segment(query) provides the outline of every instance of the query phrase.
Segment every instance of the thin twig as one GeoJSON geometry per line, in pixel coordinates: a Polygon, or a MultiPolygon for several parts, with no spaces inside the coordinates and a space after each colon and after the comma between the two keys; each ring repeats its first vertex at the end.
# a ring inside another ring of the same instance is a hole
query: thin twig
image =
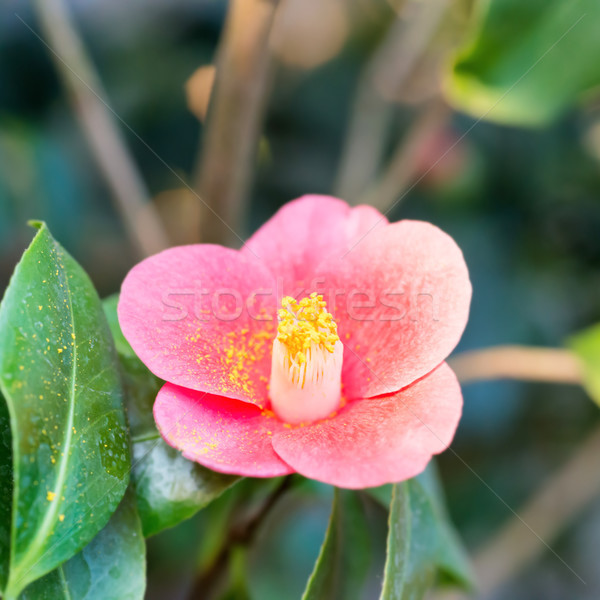
{"type": "MultiPolygon", "coordinates": [[[[600,493],[600,472],[596,468],[600,447],[600,427],[578,449],[573,457],[516,513],[498,533],[476,553],[473,564],[477,580],[477,598],[484,598],[511,579],[546,550],[545,544],[555,539],[567,526],[600,493]]],[[[516,346],[501,346],[497,347],[464,353],[448,361],[462,383],[495,379],[511,379],[546,382],[582,384],[582,367],[576,356],[567,350],[516,346]]],[[[434,595],[435,600],[463,600],[470,596],[460,592],[441,592],[434,595]]]]}
{"type": "Polygon", "coordinates": [[[211,98],[196,185],[201,196],[208,206],[203,212],[201,224],[202,242],[232,243],[231,230],[238,231],[249,184],[267,97],[270,89],[272,57],[269,46],[269,36],[276,7],[276,0],[232,0],[217,55],[214,91],[211,98]]]}
{"type": "Polygon", "coordinates": [[[374,179],[383,157],[394,106],[381,96],[381,81],[395,90],[400,89],[410,77],[423,54],[428,48],[449,6],[449,0],[432,0],[428,2],[414,3],[409,7],[414,11],[412,18],[404,20],[402,13],[392,26],[375,54],[365,68],[360,80],[349,127],[335,193],[351,203],[356,203],[374,179]]]}
{"type": "MultiPolygon", "coordinates": [[[[598,469],[598,458],[600,454],[600,428],[597,428],[576,451],[573,457],[554,474],[547,482],[518,512],[520,519],[512,518],[479,550],[474,553],[473,565],[477,580],[477,598],[486,598],[521,572],[545,551],[546,547],[540,542],[540,538],[548,542],[555,540],[578,515],[587,508],[600,493],[600,469],[598,469]],[[524,520],[540,537],[533,536],[529,530],[522,525],[524,520]]],[[[436,594],[436,600],[462,600],[470,596],[460,593],[453,592],[436,594]]]]}
{"type": "Polygon", "coordinates": [[[292,476],[286,476],[267,498],[260,508],[244,522],[238,525],[234,525],[229,531],[218,554],[202,573],[198,575],[188,595],[189,600],[204,600],[209,598],[221,581],[229,564],[231,554],[235,547],[246,546],[252,542],[259,528],[279,500],[291,488],[293,481],[292,476]]]}
{"type": "Polygon", "coordinates": [[[73,23],[64,0],[35,0],[34,3],[56,67],[65,87],[69,93],[71,103],[93,154],[112,192],[116,205],[131,241],[137,251],[143,256],[155,253],[167,247],[169,243],[159,218],[152,205],[144,182],[127,148],[121,133],[105,100],[106,96],[98,74],[73,23]]]}
{"type": "Polygon", "coordinates": [[[370,204],[385,214],[392,204],[396,206],[403,195],[417,176],[417,170],[421,156],[422,145],[428,141],[431,134],[436,131],[440,130],[447,121],[451,113],[450,108],[437,97],[427,105],[398,145],[380,177],[371,185],[359,199],[358,204],[370,204]]]}
{"type": "Polygon", "coordinates": [[[463,353],[449,360],[450,364],[460,381],[464,383],[475,381],[495,379],[511,379],[531,381],[543,381],[561,383],[581,384],[583,379],[581,364],[577,357],[571,352],[567,350],[518,346],[499,346],[491,348],[463,353]]]}

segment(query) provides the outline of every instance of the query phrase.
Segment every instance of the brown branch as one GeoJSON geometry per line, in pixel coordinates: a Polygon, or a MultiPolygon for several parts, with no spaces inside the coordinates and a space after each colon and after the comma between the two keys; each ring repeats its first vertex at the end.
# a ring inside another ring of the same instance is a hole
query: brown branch
{"type": "Polygon", "coordinates": [[[462,383],[475,381],[495,379],[512,379],[532,381],[541,381],[578,384],[582,383],[582,368],[579,360],[573,353],[567,350],[518,346],[500,346],[491,348],[463,353],[452,358],[448,361],[462,383]]]}
{"type": "MultiPolygon", "coordinates": [[[[488,597],[502,585],[511,580],[546,551],[552,551],[550,545],[579,513],[585,509],[600,492],[600,471],[596,468],[600,449],[600,428],[597,428],[576,451],[573,457],[554,474],[538,492],[479,550],[475,552],[473,563],[476,579],[478,599],[488,597]]],[[[503,378],[532,381],[581,384],[583,380],[581,364],[576,356],[568,350],[514,346],[498,347],[463,353],[448,361],[462,383],[503,378]]],[[[452,591],[435,593],[434,600],[463,600],[470,597],[466,594],[452,591]]],[[[566,563],[566,567],[579,577],[566,563]]]]}
{"type": "Polygon", "coordinates": [[[266,102],[270,88],[271,54],[269,47],[269,36],[276,7],[276,0],[231,0],[222,40],[219,47],[216,65],[216,79],[209,109],[196,185],[206,206],[203,211],[201,226],[201,238],[203,242],[230,243],[240,239],[236,232],[240,227],[243,206],[248,190],[266,102]]]}
{"type": "Polygon", "coordinates": [[[365,68],[360,80],[341,163],[335,194],[355,205],[374,179],[383,157],[387,134],[394,107],[380,94],[383,86],[390,95],[396,95],[408,80],[437,32],[449,5],[448,0],[433,0],[406,7],[412,9],[413,13],[409,19],[399,17],[391,27],[374,55],[365,68]]]}
{"type": "Polygon", "coordinates": [[[293,482],[292,476],[286,476],[267,498],[260,508],[244,522],[231,528],[219,552],[211,563],[196,578],[188,595],[189,600],[207,600],[221,582],[229,564],[231,555],[235,547],[246,546],[252,542],[259,528],[273,508],[284,494],[289,490],[293,482]]]}
{"type": "MultiPolygon", "coordinates": [[[[475,552],[473,563],[476,579],[478,598],[487,598],[502,585],[511,580],[542,555],[566,528],[600,493],[600,470],[597,465],[600,454],[600,428],[597,428],[576,451],[573,457],[554,474],[547,482],[482,548],[475,552]]],[[[469,597],[461,593],[452,592],[436,594],[436,600],[461,600],[469,597]]],[[[581,578],[566,562],[565,567],[573,572],[575,577],[581,578]]]]}
{"type": "MultiPolygon", "coordinates": [[[[106,95],[97,72],[91,61],[72,21],[64,0],[35,0],[34,4],[48,42],[39,38],[48,48],[64,85],[69,94],[70,100],[83,132],[101,171],[109,186],[132,244],[142,256],[153,254],[167,247],[169,243],[159,218],[152,205],[144,182],[128,150],[115,119],[115,114],[104,99],[106,95]]],[[[34,31],[23,21],[26,26],[36,35],[34,31]]]]}
{"type": "MultiPolygon", "coordinates": [[[[451,113],[448,107],[438,98],[429,102],[397,147],[380,177],[365,192],[359,199],[358,204],[370,204],[385,214],[392,207],[397,205],[416,180],[422,145],[427,142],[432,133],[441,129],[446,123],[451,113]]],[[[437,160],[442,160],[443,156],[437,160]]]]}

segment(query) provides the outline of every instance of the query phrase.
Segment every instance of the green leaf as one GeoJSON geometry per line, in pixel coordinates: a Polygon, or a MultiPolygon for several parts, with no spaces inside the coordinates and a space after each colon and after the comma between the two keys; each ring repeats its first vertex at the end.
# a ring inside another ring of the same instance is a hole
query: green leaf
{"type": "Polygon", "coordinates": [[[214,472],[186,459],[162,440],[154,423],[152,405],[163,382],[154,376],[137,357],[121,332],[117,316],[118,296],[112,296],[104,301],[104,309],[119,353],[126,396],[127,408],[133,443],[133,457],[132,478],[135,483],[138,507],[143,526],[144,535],[148,537],[189,518],[216,498],[240,478],[214,472]]]}
{"type": "Polygon", "coordinates": [[[389,509],[391,502],[394,485],[392,484],[387,484],[378,487],[365,489],[365,492],[373,498],[383,506],[389,509]]]}
{"type": "Polygon", "coordinates": [[[4,589],[8,576],[10,553],[11,522],[13,489],[12,480],[12,442],[10,428],[10,418],[5,400],[0,393],[0,589],[4,589]]]}
{"type": "Polygon", "coordinates": [[[435,581],[439,570],[454,581],[468,588],[471,580],[470,568],[455,533],[449,525],[442,511],[442,507],[434,487],[435,483],[427,471],[425,475],[393,486],[389,517],[389,527],[387,547],[387,558],[382,589],[381,600],[415,600],[423,597],[435,581]]]}
{"type": "Polygon", "coordinates": [[[100,301],[87,275],[53,238],[45,225],[41,224],[38,232],[17,266],[0,307],[0,388],[8,404],[12,434],[14,487],[12,509],[10,567],[4,597],[14,598],[25,586],[63,563],[84,547],[106,524],[119,503],[127,487],[130,459],[116,354],[100,301]]]}
{"type": "Polygon", "coordinates": [[[600,406],[600,324],[589,328],[571,337],[567,342],[567,344],[580,360],[583,369],[584,385],[587,392],[596,403],[600,406]]]}
{"type": "Polygon", "coordinates": [[[600,64],[597,58],[600,53],[600,3],[596,0],[478,0],[475,6],[473,25],[466,44],[458,53],[446,86],[446,92],[451,103],[475,117],[506,124],[537,126],[550,122],[584,93],[600,84],[600,64]]]}
{"type": "Polygon", "coordinates": [[[336,489],[334,497],[331,516],[323,544],[314,569],[302,598],[304,600],[329,600],[335,598],[350,600],[361,598],[370,563],[370,541],[366,518],[360,496],[354,491],[336,489]]]}
{"type": "Polygon", "coordinates": [[[246,576],[248,568],[247,565],[247,549],[241,545],[233,548],[229,559],[228,572],[228,580],[226,590],[218,596],[219,600],[252,600],[252,597],[248,589],[248,585],[246,576]]]}
{"type": "Polygon", "coordinates": [[[133,478],[136,483],[138,508],[142,517],[144,534],[148,537],[175,525],[188,518],[217,498],[239,478],[214,472],[182,457],[180,453],[166,444],[161,438],[154,441],[138,442],[134,444],[134,463],[133,478]]]}
{"type": "Polygon", "coordinates": [[[129,343],[124,336],[120,327],[118,319],[117,310],[119,297],[117,293],[104,299],[102,303],[109,327],[112,334],[117,352],[120,358],[132,358],[137,359],[136,355],[129,343]]]}
{"type": "Polygon", "coordinates": [[[92,541],[89,545],[65,563],[47,575],[28,586],[18,599],[26,600],[143,600],[145,591],[146,579],[145,544],[133,494],[128,492],[108,523],[92,541]]]}
{"type": "MultiPolygon", "coordinates": [[[[405,482],[413,497],[420,498],[423,502],[417,503],[417,509],[422,513],[424,508],[427,518],[422,521],[431,530],[426,535],[436,538],[435,547],[435,562],[438,571],[446,582],[468,589],[472,588],[473,576],[466,552],[446,512],[445,501],[435,462],[431,461],[425,471],[413,479],[405,482]]],[[[365,490],[370,496],[378,501],[382,506],[391,507],[393,494],[399,485],[390,484],[365,490]]],[[[415,509],[411,503],[411,510],[415,509]]]]}
{"type": "MultiPolygon", "coordinates": [[[[411,521],[411,509],[409,492],[407,483],[393,485],[389,519],[389,530],[387,546],[387,557],[381,596],[381,600],[399,600],[408,596],[404,594],[407,581],[411,551],[411,536],[412,532],[411,521]]],[[[433,575],[430,567],[426,567],[423,573],[424,578],[431,579],[433,575]]],[[[423,594],[419,593],[419,590],[415,590],[415,598],[421,598],[423,594]]]]}

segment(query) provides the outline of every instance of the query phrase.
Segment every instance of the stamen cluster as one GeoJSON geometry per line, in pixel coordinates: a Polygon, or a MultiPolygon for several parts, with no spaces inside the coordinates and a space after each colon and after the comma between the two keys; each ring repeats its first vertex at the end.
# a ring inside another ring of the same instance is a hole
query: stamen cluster
{"type": "Polygon", "coordinates": [[[337,332],[337,326],[331,314],[326,309],[326,303],[322,296],[314,292],[308,297],[302,298],[299,302],[293,298],[288,296],[283,298],[282,303],[283,308],[278,311],[279,322],[277,339],[286,346],[290,359],[298,364],[306,363],[306,353],[313,344],[333,353],[335,344],[339,339],[337,332]]]}

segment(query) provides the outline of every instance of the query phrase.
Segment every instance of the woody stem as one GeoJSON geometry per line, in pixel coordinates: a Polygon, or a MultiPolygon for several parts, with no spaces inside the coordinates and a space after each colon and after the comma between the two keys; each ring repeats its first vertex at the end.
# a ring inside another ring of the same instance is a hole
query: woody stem
{"type": "Polygon", "coordinates": [[[248,546],[253,540],[258,530],[265,519],[284,494],[290,489],[293,483],[292,475],[287,475],[265,500],[255,513],[242,523],[232,525],[218,553],[214,559],[195,579],[188,595],[189,600],[210,599],[217,590],[227,570],[233,550],[240,546],[248,546]]]}

